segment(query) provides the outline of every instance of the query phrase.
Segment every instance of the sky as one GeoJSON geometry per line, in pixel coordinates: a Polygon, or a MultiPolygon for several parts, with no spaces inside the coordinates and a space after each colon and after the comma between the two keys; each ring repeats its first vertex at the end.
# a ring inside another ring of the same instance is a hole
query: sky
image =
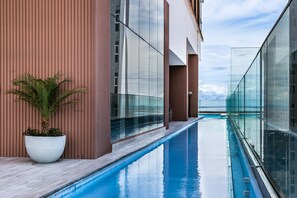
{"type": "Polygon", "coordinates": [[[227,96],[230,68],[230,47],[260,47],[277,19],[288,2],[287,0],[204,0],[202,7],[202,28],[204,40],[202,44],[202,51],[201,62],[199,68],[199,100],[215,100],[217,99],[222,100],[227,96]]]}

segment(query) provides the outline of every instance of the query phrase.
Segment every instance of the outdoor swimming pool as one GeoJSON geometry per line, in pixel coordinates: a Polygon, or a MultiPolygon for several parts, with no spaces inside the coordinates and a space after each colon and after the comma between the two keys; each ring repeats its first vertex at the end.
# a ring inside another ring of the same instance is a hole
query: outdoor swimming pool
{"type": "Polygon", "coordinates": [[[139,159],[130,164],[126,167],[120,170],[115,170],[112,174],[104,176],[100,179],[91,183],[84,188],[77,191],[76,194],[77,197],[89,197],[103,195],[109,195],[106,197],[189,197],[193,197],[200,194],[199,190],[200,182],[200,176],[198,172],[198,153],[197,144],[198,140],[197,131],[197,124],[196,124],[172,139],[148,153],[139,159]]]}
{"type": "Polygon", "coordinates": [[[100,196],[109,197],[220,197],[220,198],[233,196],[232,186],[230,168],[228,165],[228,144],[227,140],[229,128],[227,124],[226,119],[219,116],[207,116],[207,117],[191,125],[187,128],[173,134],[128,157],[68,187],[53,195],[52,197],[96,197],[100,196]]]}

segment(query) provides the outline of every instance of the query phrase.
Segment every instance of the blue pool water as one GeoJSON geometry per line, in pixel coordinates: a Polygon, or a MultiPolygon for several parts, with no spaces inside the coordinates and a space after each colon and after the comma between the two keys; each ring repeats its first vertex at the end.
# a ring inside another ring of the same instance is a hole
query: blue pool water
{"type": "Polygon", "coordinates": [[[216,115],[204,115],[205,118],[196,123],[165,138],[132,155],[127,157],[104,169],[88,177],[52,196],[53,197],[141,197],[207,197],[218,197],[222,198],[233,197],[233,192],[236,197],[242,197],[244,191],[249,190],[252,198],[256,196],[250,185],[243,183],[244,177],[249,177],[246,170],[243,168],[241,163],[247,160],[240,160],[238,146],[231,128],[224,116],[216,115]],[[233,184],[229,181],[232,179],[228,166],[228,137],[229,135],[232,162],[233,184]],[[233,190],[231,186],[237,188],[233,190]]]}
{"type": "Polygon", "coordinates": [[[261,198],[263,197],[254,175],[248,162],[247,156],[244,152],[243,148],[236,134],[233,130],[231,125],[229,121],[227,121],[228,133],[229,142],[230,150],[230,155],[232,163],[232,176],[233,182],[234,196],[235,198],[239,197],[243,197],[244,193],[244,192],[248,192],[248,196],[246,197],[255,198],[261,198]]]}
{"type": "Polygon", "coordinates": [[[198,161],[198,125],[197,123],[166,142],[120,170],[118,167],[111,170],[91,182],[88,183],[81,188],[74,190],[65,197],[200,197],[200,179],[198,161]]]}

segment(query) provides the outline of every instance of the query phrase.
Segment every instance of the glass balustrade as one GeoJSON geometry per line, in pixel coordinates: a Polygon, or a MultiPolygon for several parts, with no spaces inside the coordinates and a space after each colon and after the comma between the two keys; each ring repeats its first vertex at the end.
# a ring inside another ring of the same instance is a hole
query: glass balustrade
{"type": "Polygon", "coordinates": [[[226,106],[228,116],[241,137],[246,139],[250,147],[254,152],[263,169],[280,196],[285,197],[297,197],[297,127],[296,123],[297,103],[296,87],[297,69],[297,17],[296,13],[297,9],[297,0],[291,0],[286,8],[268,36],[248,69],[242,77],[240,81],[236,86],[232,84],[233,90],[229,91],[229,95],[227,99],[226,106]]]}

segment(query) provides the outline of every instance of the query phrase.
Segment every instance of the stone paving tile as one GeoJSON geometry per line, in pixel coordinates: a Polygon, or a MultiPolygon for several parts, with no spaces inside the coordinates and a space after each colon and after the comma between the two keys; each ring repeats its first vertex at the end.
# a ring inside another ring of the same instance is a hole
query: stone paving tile
{"type": "Polygon", "coordinates": [[[25,198],[40,197],[72,183],[118,160],[134,152],[179,129],[184,127],[197,120],[193,118],[186,122],[171,122],[169,130],[163,130],[157,133],[152,132],[152,133],[140,138],[137,138],[133,141],[128,141],[128,143],[121,143],[120,147],[115,146],[112,153],[103,156],[97,159],[91,160],[63,159],[58,162],[50,164],[38,164],[27,158],[6,158],[0,157],[0,198],[7,198],[20,197],[25,198]]]}

